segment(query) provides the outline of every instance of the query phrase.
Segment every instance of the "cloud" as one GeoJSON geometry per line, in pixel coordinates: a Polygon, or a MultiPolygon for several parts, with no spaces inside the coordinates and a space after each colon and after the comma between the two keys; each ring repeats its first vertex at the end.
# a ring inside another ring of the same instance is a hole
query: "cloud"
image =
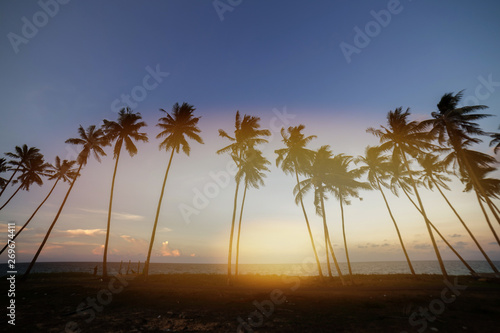
{"type": "Polygon", "coordinates": [[[416,244],[413,246],[415,249],[419,249],[423,250],[431,248],[431,245],[426,243],[422,243],[424,244],[416,244]]]}
{"type": "Polygon", "coordinates": [[[162,241],[161,256],[170,256],[177,257],[181,255],[179,250],[177,249],[170,249],[168,241],[164,241],[163,243],[162,241]]]}
{"type": "MultiPolygon", "coordinates": [[[[96,247],[92,250],[92,254],[97,255],[103,255],[104,251],[104,245],[99,245],[101,246],[96,247]]],[[[120,252],[118,249],[109,249],[108,247],[108,252],[110,255],[117,254],[120,252]]]]}
{"type": "Polygon", "coordinates": [[[458,242],[457,242],[453,245],[457,248],[463,248],[469,243],[461,241],[460,241],[458,242]]]}
{"type": "MultiPolygon", "coordinates": [[[[144,216],[126,213],[112,212],[112,218],[117,220],[121,220],[138,221],[144,220],[144,216]]],[[[103,215],[107,215],[109,211],[105,210],[87,209],[83,208],[79,208],[79,210],[85,212],[95,214],[103,215]]]]}
{"type": "Polygon", "coordinates": [[[105,235],[106,233],[104,229],[74,229],[70,230],[60,231],[64,234],[69,237],[87,236],[91,236],[91,237],[99,235],[105,235]]]}
{"type": "Polygon", "coordinates": [[[462,237],[464,235],[458,234],[454,233],[456,234],[450,235],[449,236],[449,237],[454,238],[462,237]]]}

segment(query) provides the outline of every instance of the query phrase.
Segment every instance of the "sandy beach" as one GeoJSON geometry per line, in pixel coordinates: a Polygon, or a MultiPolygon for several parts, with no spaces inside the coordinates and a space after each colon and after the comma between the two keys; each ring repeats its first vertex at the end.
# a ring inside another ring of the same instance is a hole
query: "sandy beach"
{"type": "Polygon", "coordinates": [[[229,287],[224,275],[185,274],[153,275],[145,282],[141,276],[112,276],[107,282],[89,274],[75,273],[34,274],[26,281],[18,281],[16,288],[16,331],[29,332],[239,332],[333,332],[494,332],[500,323],[500,283],[491,279],[476,279],[466,276],[452,277],[450,282],[445,282],[439,275],[421,275],[416,278],[406,275],[354,275],[355,285],[342,286],[338,277],[322,282],[316,277],[271,276],[249,275],[241,276],[229,287]]]}

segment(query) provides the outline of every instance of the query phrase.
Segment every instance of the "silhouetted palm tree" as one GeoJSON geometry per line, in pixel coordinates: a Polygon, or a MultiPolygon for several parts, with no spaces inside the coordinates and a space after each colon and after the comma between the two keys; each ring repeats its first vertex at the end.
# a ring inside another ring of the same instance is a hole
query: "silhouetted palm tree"
{"type": "Polygon", "coordinates": [[[495,155],[500,149],[500,133],[491,133],[490,136],[493,140],[491,140],[490,145],[489,143],[490,147],[495,145],[494,150],[495,155]]]}
{"type": "Polygon", "coordinates": [[[240,182],[243,177],[244,179],[244,191],[241,206],[237,236],[236,251],[236,255],[235,276],[238,276],[239,253],[240,235],[244,204],[245,204],[246,194],[248,186],[256,188],[264,184],[263,178],[266,176],[264,172],[269,170],[266,165],[271,164],[262,154],[262,152],[252,147],[248,147],[248,149],[244,152],[242,161],[240,162],[241,167],[236,176],[238,182],[240,182]]]}
{"type": "Polygon", "coordinates": [[[17,179],[12,182],[14,184],[19,182],[20,186],[16,190],[9,198],[0,208],[1,211],[21,189],[28,191],[32,184],[43,185],[42,176],[47,176],[47,169],[49,166],[49,164],[45,162],[42,155],[37,155],[36,157],[26,160],[21,166],[21,175],[17,177],[17,179]]]}
{"type": "Polygon", "coordinates": [[[86,130],[80,125],[78,129],[79,138],[71,138],[66,140],[65,143],[83,146],[77,158],[77,162],[79,166],[75,173],[75,177],[73,177],[69,188],[57,213],[36,253],[23,277],[26,278],[29,274],[43,248],[49,237],[51,232],[55,225],[63,209],[71,191],[83,166],[87,164],[89,156],[92,154],[99,163],[101,161],[100,156],[107,156],[102,148],[110,143],[107,141],[101,128],[97,129],[95,125],[91,125],[86,130]]]}
{"type": "MultiPolygon", "coordinates": [[[[59,156],[56,156],[55,161],[55,165],[48,165],[49,170],[47,172],[49,180],[56,180],[54,184],[48,194],[45,198],[36,209],[30,217],[18,231],[17,231],[12,240],[16,239],[27,226],[34,217],[38,211],[43,205],[51,195],[56,186],[61,179],[64,182],[69,182],[76,176],[76,172],[72,168],[77,161],[69,161],[65,160],[61,163],[59,156]]],[[[0,254],[4,252],[8,245],[8,242],[0,252],[0,254]]]]}
{"type": "MultiPolygon", "coordinates": [[[[279,155],[276,160],[276,166],[279,167],[280,165],[285,174],[295,175],[297,185],[300,187],[299,173],[303,174],[307,168],[309,168],[314,157],[314,152],[306,148],[307,144],[313,139],[317,137],[313,135],[305,137],[302,131],[305,127],[304,125],[287,128],[288,135],[283,127],[281,130],[282,142],[285,144],[286,148],[275,150],[275,153],[279,155]]],[[[299,200],[303,212],[307,228],[311,242],[320,277],[323,278],[321,266],[315,245],[307,214],[301,196],[299,200]]],[[[300,188],[298,190],[300,193],[300,188]]]]}
{"type": "Polygon", "coordinates": [[[425,187],[431,190],[435,187],[443,197],[452,210],[466,230],[495,273],[499,272],[479,243],[471,231],[453,206],[445,195],[441,189],[441,187],[447,190],[451,190],[445,182],[452,180],[442,174],[446,171],[446,167],[442,161],[440,161],[438,156],[430,154],[426,154],[421,156],[418,160],[423,169],[420,179],[425,187]]]}
{"type": "Polygon", "coordinates": [[[322,146],[315,154],[311,166],[305,171],[306,179],[302,180],[294,189],[294,193],[296,194],[296,203],[298,204],[305,194],[311,190],[314,190],[314,204],[316,208],[316,213],[322,217],[324,230],[325,248],[328,272],[329,276],[332,276],[328,252],[328,248],[331,254],[338,274],[343,284],[345,284],[342,273],[338,264],[330,239],[326,218],[326,214],[324,202],[328,188],[331,175],[331,163],[332,153],[329,148],[329,146],[322,146]]]}
{"type": "Polygon", "coordinates": [[[29,159],[40,157],[39,149],[34,147],[29,148],[25,143],[22,147],[16,146],[14,153],[10,152],[4,154],[12,159],[8,163],[15,167],[14,171],[3,187],[0,193],[0,197],[3,193],[16,174],[29,159]]]}
{"type": "MultiPolygon", "coordinates": [[[[8,172],[9,168],[7,164],[7,160],[4,158],[0,158],[0,173],[8,172]]],[[[7,183],[7,179],[0,177],[0,188],[4,188],[5,187],[7,183]]]]}
{"type": "MultiPolygon", "coordinates": [[[[241,161],[244,153],[249,147],[253,147],[259,144],[269,142],[262,137],[270,136],[270,131],[266,129],[260,129],[260,117],[245,115],[244,116],[242,121],[238,110],[235,117],[235,124],[234,137],[232,137],[223,130],[219,128],[219,136],[229,139],[232,143],[229,145],[217,151],[217,154],[229,153],[238,168],[238,173],[241,169],[241,161]]],[[[237,200],[240,182],[237,178],[236,180],[236,187],[233,206],[233,210],[228,253],[228,284],[232,283],[231,282],[232,265],[231,267],[234,230],[237,207],[237,200]]]]}
{"type": "Polygon", "coordinates": [[[171,114],[161,108],[160,111],[166,113],[166,116],[159,119],[157,126],[163,130],[157,135],[156,139],[164,138],[160,144],[159,149],[165,149],[166,152],[172,150],[164,178],[155,218],[147,256],[144,268],[144,276],[148,277],[149,271],[150,259],[155,237],[160,211],[166,183],[174,153],[179,153],[180,148],[188,157],[191,149],[186,139],[186,137],[203,145],[203,139],[197,134],[201,132],[197,125],[201,117],[194,117],[192,113],[196,110],[193,105],[184,102],[182,105],[174,104],[172,108],[171,114]]]}
{"type": "Polygon", "coordinates": [[[104,123],[102,128],[108,140],[112,142],[116,140],[114,148],[114,159],[116,160],[113,173],[107,222],[107,227],[103,257],[103,277],[107,277],[107,257],[112,208],[114,187],[116,174],[122,146],[125,142],[125,148],[131,157],[137,154],[137,148],[134,143],[134,141],[148,142],[147,134],[139,132],[142,127],[147,126],[145,122],[139,120],[143,119],[139,113],[135,113],[128,107],[120,110],[118,114],[118,118],[117,122],[113,121],[103,120],[104,123]]]}
{"type": "Polygon", "coordinates": [[[328,188],[334,195],[339,200],[340,206],[344,244],[350,279],[353,282],[352,272],[349,255],[345,230],[344,208],[344,204],[349,205],[350,203],[349,197],[359,198],[359,189],[371,190],[371,186],[367,183],[358,181],[363,172],[359,169],[353,169],[349,170],[349,166],[353,160],[352,157],[342,154],[336,154],[331,160],[331,167],[330,176],[327,183],[328,188]]]}
{"type": "Polygon", "coordinates": [[[368,180],[374,189],[378,189],[383,197],[386,207],[393,222],[404,254],[411,272],[414,276],[416,275],[406,250],[399,228],[393,215],[384,192],[383,193],[382,186],[389,186],[385,183],[385,179],[388,172],[389,164],[388,157],[381,155],[381,150],[377,147],[371,147],[367,146],[365,150],[365,155],[357,157],[356,163],[362,162],[366,165],[359,168],[360,170],[367,173],[368,180]]]}
{"type": "MultiPolygon", "coordinates": [[[[380,148],[383,151],[392,151],[392,159],[393,163],[401,163],[405,166],[406,170],[411,171],[410,166],[406,154],[415,157],[427,150],[432,150],[434,147],[431,142],[434,138],[426,129],[429,124],[421,123],[408,120],[410,113],[409,108],[403,113],[402,108],[398,108],[393,111],[389,111],[387,118],[388,123],[387,127],[383,126],[379,129],[370,128],[366,130],[379,138],[381,143],[380,148]]],[[[433,234],[419,193],[415,182],[411,173],[409,173],[412,187],[417,198],[419,209],[423,216],[440,268],[445,279],[449,279],[447,273],[433,234]]]]}

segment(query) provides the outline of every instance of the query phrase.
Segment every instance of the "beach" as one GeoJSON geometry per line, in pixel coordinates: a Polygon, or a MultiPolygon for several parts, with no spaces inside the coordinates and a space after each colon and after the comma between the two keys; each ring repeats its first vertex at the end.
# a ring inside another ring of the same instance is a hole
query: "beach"
{"type": "Polygon", "coordinates": [[[241,275],[228,287],[226,276],[218,274],[176,274],[152,275],[146,281],[142,276],[114,275],[105,280],[87,273],[36,273],[24,281],[16,281],[16,331],[27,332],[290,332],[494,332],[500,323],[500,285],[498,280],[487,278],[473,278],[469,276],[452,276],[448,282],[438,275],[420,275],[416,277],[398,274],[386,275],[354,275],[354,284],[343,286],[338,277],[322,281],[317,277],[308,277],[268,275],[241,275]]]}

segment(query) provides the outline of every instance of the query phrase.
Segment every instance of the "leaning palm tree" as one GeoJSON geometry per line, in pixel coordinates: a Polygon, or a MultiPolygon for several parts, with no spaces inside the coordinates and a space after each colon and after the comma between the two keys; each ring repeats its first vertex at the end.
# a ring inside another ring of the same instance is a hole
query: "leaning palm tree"
{"type": "MultiPolygon", "coordinates": [[[[49,165],[49,169],[47,172],[49,175],[47,180],[56,180],[54,184],[48,194],[21,228],[17,231],[12,240],[16,239],[21,233],[28,225],[34,217],[38,211],[44,204],[51,195],[59,181],[68,182],[68,183],[77,175],[73,167],[76,161],[69,161],[65,160],[61,163],[59,156],[56,156],[54,165],[49,165]]],[[[0,254],[4,252],[8,245],[8,242],[0,252],[0,254]]]]}
{"type": "Polygon", "coordinates": [[[0,197],[3,193],[16,174],[29,159],[40,157],[39,149],[34,147],[29,148],[25,143],[22,147],[16,146],[15,148],[15,152],[9,152],[4,154],[12,159],[7,163],[15,167],[14,170],[9,179],[5,183],[0,193],[0,197]]]}
{"type": "Polygon", "coordinates": [[[48,239],[52,230],[57,222],[60,215],[75,183],[77,178],[80,174],[82,167],[87,164],[89,156],[93,154],[94,158],[99,162],[101,161],[100,156],[106,156],[103,147],[109,144],[109,143],[102,130],[94,125],[89,126],[86,130],[80,125],[78,129],[79,138],[72,138],[65,140],[66,143],[82,146],[82,149],[78,155],[77,162],[79,166],[74,176],[71,181],[70,186],[53,221],[50,226],[43,240],[23,277],[26,278],[29,274],[48,239]]]}
{"type": "Polygon", "coordinates": [[[349,169],[350,165],[353,160],[353,157],[342,154],[336,154],[331,161],[331,167],[330,176],[327,182],[328,189],[332,192],[339,202],[340,206],[343,236],[344,244],[350,279],[353,283],[353,278],[347,243],[345,228],[344,209],[344,205],[349,205],[350,203],[349,197],[357,198],[360,199],[359,190],[363,189],[368,190],[372,189],[370,185],[365,182],[361,182],[357,180],[362,176],[363,172],[361,169],[349,169]]]}
{"type": "Polygon", "coordinates": [[[441,188],[448,190],[451,190],[446,183],[452,179],[449,178],[442,174],[447,171],[444,163],[440,161],[438,156],[430,154],[426,154],[421,156],[418,160],[423,170],[421,175],[420,180],[427,189],[432,190],[436,188],[441,195],[452,210],[476,245],[494,272],[499,273],[496,267],[492,262],[475,237],[464,221],[450,202],[443,192],[441,188]]]}
{"type": "Polygon", "coordinates": [[[367,173],[367,178],[372,187],[379,190],[382,196],[396,230],[401,246],[410,270],[413,276],[417,275],[414,270],[405,247],[399,228],[391,210],[384,192],[382,186],[388,186],[385,182],[389,166],[389,162],[387,156],[382,155],[380,149],[377,147],[366,147],[364,156],[360,156],[354,161],[357,163],[364,163],[365,165],[360,167],[360,170],[367,173]]]}
{"type": "Polygon", "coordinates": [[[244,189],[240,212],[237,237],[236,248],[235,276],[238,276],[239,252],[240,237],[243,212],[246,197],[246,193],[249,186],[257,189],[264,184],[263,178],[267,176],[263,173],[270,170],[266,167],[271,163],[261,154],[263,153],[253,147],[249,147],[244,153],[241,163],[241,167],[239,171],[236,175],[237,180],[239,183],[243,177],[244,179],[244,189]]]}
{"type": "MultiPolygon", "coordinates": [[[[402,163],[407,171],[411,171],[407,156],[408,155],[415,157],[425,151],[435,148],[431,142],[435,138],[430,133],[426,131],[428,124],[408,120],[410,113],[409,108],[403,112],[401,108],[397,108],[393,111],[389,111],[387,118],[388,123],[387,126],[381,126],[381,129],[368,128],[367,131],[379,138],[381,143],[380,148],[383,151],[392,151],[392,162],[397,164],[402,163]]],[[[445,279],[449,279],[431,228],[428,218],[415,182],[411,173],[409,173],[412,188],[417,198],[419,208],[421,212],[435,252],[440,268],[445,279]]]]}
{"type": "Polygon", "coordinates": [[[107,278],[107,258],[112,209],[114,187],[116,174],[121,151],[123,145],[125,142],[125,148],[131,157],[137,154],[137,148],[133,141],[148,142],[147,134],[139,132],[142,127],[146,126],[146,122],[140,121],[142,118],[140,113],[135,113],[128,107],[120,110],[118,114],[118,121],[113,121],[103,120],[103,130],[108,140],[111,142],[115,141],[114,152],[115,165],[113,173],[108,213],[107,226],[103,257],[103,271],[102,276],[107,278]]]}
{"type": "MultiPolygon", "coordinates": [[[[276,160],[276,166],[281,168],[285,174],[295,175],[297,186],[300,182],[298,173],[303,174],[310,165],[314,157],[314,151],[307,149],[306,145],[313,139],[317,137],[313,135],[305,137],[302,131],[306,126],[302,125],[293,127],[289,127],[286,134],[284,127],[281,130],[282,141],[286,147],[274,151],[278,156],[276,160]]],[[[320,277],[323,278],[321,266],[314,241],[307,214],[301,196],[299,200],[303,213],[311,242],[320,277]]],[[[300,193],[300,188],[298,190],[300,193]]]]}
{"type": "Polygon", "coordinates": [[[159,119],[157,126],[163,130],[156,136],[157,139],[164,138],[160,144],[159,149],[163,149],[167,152],[171,149],[171,153],[165,174],[158,204],[147,256],[144,268],[144,275],[147,279],[149,272],[150,260],[156,232],[164,192],[166,183],[174,153],[179,153],[180,148],[188,157],[191,149],[186,139],[186,137],[203,145],[203,139],[197,134],[201,132],[197,125],[201,117],[194,117],[192,113],[196,110],[193,105],[184,102],[182,105],[174,104],[170,115],[164,108],[159,110],[167,115],[159,119]]]}
{"type": "MultiPolygon", "coordinates": [[[[236,111],[234,137],[230,136],[226,131],[219,129],[219,136],[230,140],[231,144],[218,150],[217,154],[229,153],[238,168],[239,173],[242,167],[241,163],[244,152],[250,147],[269,142],[262,137],[270,136],[270,131],[266,129],[260,129],[260,117],[245,115],[242,120],[238,111],[236,111]]],[[[236,178],[236,187],[233,206],[233,210],[230,235],[228,257],[228,274],[227,281],[229,285],[231,283],[232,265],[231,267],[234,231],[237,207],[237,202],[240,180],[236,178]]]]}
{"type": "Polygon", "coordinates": [[[32,184],[36,184],[40,186],[43,184],[42,176],[47,176],[47,171],[50,164],[46,163],[42,155],[37,155],[37,157],[32,158],[25,161],[21,167],[21,175],[17,177],[17,179],[12,182],[14,184],[19,182],[20,186],[16,190],[9,198],[0,208],[1,211],[21,189],[24,190],[29,191],[29,189],[32,184]]]}
{"type": "Polygon", "coordinates": [[[298,204],[305,194],[314,189],[314,204],[316,208],[316,213],[322,217],[323,223],[325,246],[325,250],[329,277],[332,276],[329,257],[329,249],[331,254],[338,274],[343,284],[345,284],[342,273],[338,264],[331,242],[326,219],[325,200],[331,175],[331,159],[333,155],[328,146],[322,146],[315,154],[314,158],[310,167],[305,170],[306,179],[303,180],[293,189],[296,196],[296,203],[298,204]]]}

